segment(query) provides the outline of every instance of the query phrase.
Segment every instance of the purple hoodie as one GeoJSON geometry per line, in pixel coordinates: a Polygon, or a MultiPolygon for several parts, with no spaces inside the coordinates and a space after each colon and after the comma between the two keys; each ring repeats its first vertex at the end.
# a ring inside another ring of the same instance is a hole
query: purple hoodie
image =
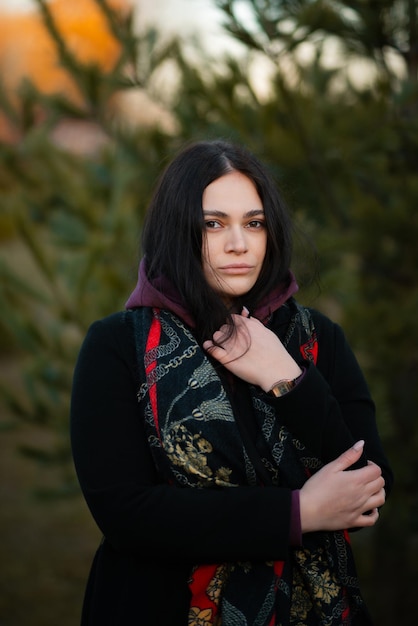
{"type": "MultiPolygon", "coordinates": [[[[145,259],[142,259],[139,266],[137,285],[126,302],[126,308],[133,308],[141,306],[155,307],[159,308],[166,309],[177,315],[191,327],[195,326],[194,321],[185,304],[181,301],[176,289],[172,286],[168,280],[163,277],[155,278],[151,283],[146,274],[145,259]]],[[[273,312],[279,308],[293,295],[298,291],[298,286],[295,278],[292,272],[289,272],[291,279],[289,286],[280,285],[266,298],[262,301],[255,311],[251,312],[252,315],[261,321],[266,321],[273,312]]]]}

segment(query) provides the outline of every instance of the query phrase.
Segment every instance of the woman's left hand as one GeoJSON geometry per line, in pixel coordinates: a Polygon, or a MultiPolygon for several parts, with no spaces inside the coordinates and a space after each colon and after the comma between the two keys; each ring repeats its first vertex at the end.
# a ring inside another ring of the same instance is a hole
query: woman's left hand
{"type": "Polygon", "coordinates": [[[225,325],[215,332],[212,340],[208,340],[203,343],[203,348],[231,372],[240,378],[252,384],[258,385],[265,391],[270,390],[275,383],[282,380],[292,380],[298,377],[303,371],[287,351],[278,337],[261,322],[255,318],[249,317],[247,309],[243,309],[242,315],[232,314],[235,330],[231,333],[230,325],[225,325]]]}

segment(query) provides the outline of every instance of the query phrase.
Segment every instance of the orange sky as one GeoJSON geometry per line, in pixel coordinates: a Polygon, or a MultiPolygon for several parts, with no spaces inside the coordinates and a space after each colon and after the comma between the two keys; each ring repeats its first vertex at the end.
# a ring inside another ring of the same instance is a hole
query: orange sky
{"type": "MultiPolygon", "coordinates": [[[[38,12],[34,11],[22,13],[0,13],[0,73],[7,89],[13,92],[24,76],[29,76],[39,88],[47,92],[58,91],[76,97],[76,91],[69,78],[59,66],[54,46],[43,24],[38,12]]],[[[110,69],[117,59],[120,49],[118,44],[109,31],[106,21],[93,0],[52,0],[49,5],[59,28],[65,38],[68,45],[81,61],[94,62],[99,64],[105,69],[110,69]]],[[[114,7],[127,8],[129,0],[110,0],[109,4],[114,7]]]]}
{"type": "MultiPolygon", "coordinates": [[[[0,13],[0,77],[9,99],[13,103],[15,94],[24,77],[29,77],[39,89],[47,93],[59,93],[64,94],[78,104],[82,104],[82,99],[75,85],[68,74],[60,67],[55,47],[37,10],[13,13],[9,11],[0,13]]],[[[71,51],[75,54],[80,61],[98,63],[104,70],[109,70],[116,62],[120,53],[120,47],[109,30],[106,20],[94,0],[51,0],[49,5],[57,25],[71,51]]],[[[20,140],[20,133],[0,110],[0,140],[13,143],[20,140]]],[[[107,0],[111,7],[126,10],[130,4],[130,0],[107,0]]]]}

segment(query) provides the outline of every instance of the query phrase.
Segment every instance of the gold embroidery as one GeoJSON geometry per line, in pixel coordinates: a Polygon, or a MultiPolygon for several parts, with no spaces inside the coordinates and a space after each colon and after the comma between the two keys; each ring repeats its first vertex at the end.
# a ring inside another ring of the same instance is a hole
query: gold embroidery
{"type": "Polygon", "coordinates": [[[170,431],[165,435],[164,445],[167,455],[173,465],[183,468],[188,473],[200,477],[203,485],[207,484],[211,481],[220,486],[232,486],[229,480],[232,470],[229,468],[222,466],[213,471],[208,464],[208,457],[213,451],[213,445],[199,433],[193,434],[182,424],[175,424],[170,431]]]}
{"type": "Polygon", "coordinates": [[[204,626],[212,623],[212,609],[205,609],[201,610],[200,608],[196,607],[191,607],[189,611],[188,626],[204,626]]]}
{"type": "Polygon", "coordinates": [[[222,564],[217,568],[214,576],[211,580],[208,586],[207,591],[208,596],[215,605],[218,605],[220,598],[223,586],[228,578],[229,574],[230,574],[231,566],[226,564],[222,564]]]}
{"type": "Polygon", "coordinates": [[[336,577],[325,565],[323,555],[323,549],[314,555],[309,550],[295,550],[295,560],[298,566],[295,567],[294,572],[291,612],[293,622],[298,626],[302,626],[305,622],[307,615],[313,606],[312,599],[317,607],[318,614],[323,618],[327,613],[325,605],[330,605],[334,598],[338,597],[340,590],[340,586],[336,577]],[[310,593],[307,592],[304,578],[309,578],[310,582],[310,593]]]}

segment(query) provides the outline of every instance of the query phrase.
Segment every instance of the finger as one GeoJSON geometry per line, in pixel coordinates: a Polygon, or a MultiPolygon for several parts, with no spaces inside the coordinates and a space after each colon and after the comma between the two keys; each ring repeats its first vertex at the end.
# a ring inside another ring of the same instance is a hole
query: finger
{"type": "Polygon", "coordinates": [[[379,484],[384,486],[384,480],[382,476],[382,471],[380,467],[376,464],[370,461],[368,461],[367,466],[369,481],[370,483],[376,481],[376,484],[379,484]]]}
{"type": "Polygon", "coordinates": [[[373,462],[374,461],[368,460],[367,462],[367,466],[377,468],[378,471],[381,472],[381,470],[380,466],[373,462]]]}
{"type": "Polygon", "coordinates": [[[364,440],[359,440],[361,441],[356,442],[353,446],[340,455],[333,463],[337,471],[342,471],[348,468],[360,459],[364,446],[364,440]]]}
{"type": "Polygon", "coordinates": [[[373,494],[378,493],[380,493],[383,488],[384,491],[385,482],[384,478],[380,475],[379,477],[369,482],[368,487],[369,491],[373,494]]]}
{"type": "Polygon", "coordinates": [[[227,334],[221,329],[218,330],[214,332],[213,337],[213,342],[216,346],[216,344],[220,344],[227,338],[227,334]]]}
{"type": "Polygon", "coordinates": [[[377,521],[379,516],[379,512],[377,507],[370,507],[362,513],[358,515],[358,517],[353,520],[352,527],[364,527],[373,526],[377,521]]]}
{"type": "Polygon", "coordinates": [[[249,309],[248,311],[247,307],[243,306],[241,313],[241,316],[249,318],[250,316],[249,309]]]}
{"type": "Polygon", "coordinates": [[[386,500],[386,493],[384,489],[382,489],[374,494],[369,498],[369,502],[370,508],[376,508],[380,507],[384,505],[386,500]]]}
{"type": "Polygon", "coordinates": [[[225,351],[220,348],[216,346],[211,346],[213,347],[210,347],[206,350],[208,355],[212,358],[220,363],[220,364],[225,365],[228,359],[225,355],[225,351]]]}
{"type": "Polygon", "coordinates": [[[380,491],[371,495],[364,503],[363,508],[362,506],[363,511],[362,516],[373,516],[377,519],[378,515],[376,516],[375,512],[379,513],[379,508],[385,504],[386,496],[384,489],[381,489],[380,491]]]}
{"type": "Polygon", "coordinates": [[[362,515],[360,516],[358,525],[363,527],[367,526],[371,526],[375,525],[378,520],[379,516],[379,512],[378,508],[374,508],[371,510],[366,512],[362,515]]]}

